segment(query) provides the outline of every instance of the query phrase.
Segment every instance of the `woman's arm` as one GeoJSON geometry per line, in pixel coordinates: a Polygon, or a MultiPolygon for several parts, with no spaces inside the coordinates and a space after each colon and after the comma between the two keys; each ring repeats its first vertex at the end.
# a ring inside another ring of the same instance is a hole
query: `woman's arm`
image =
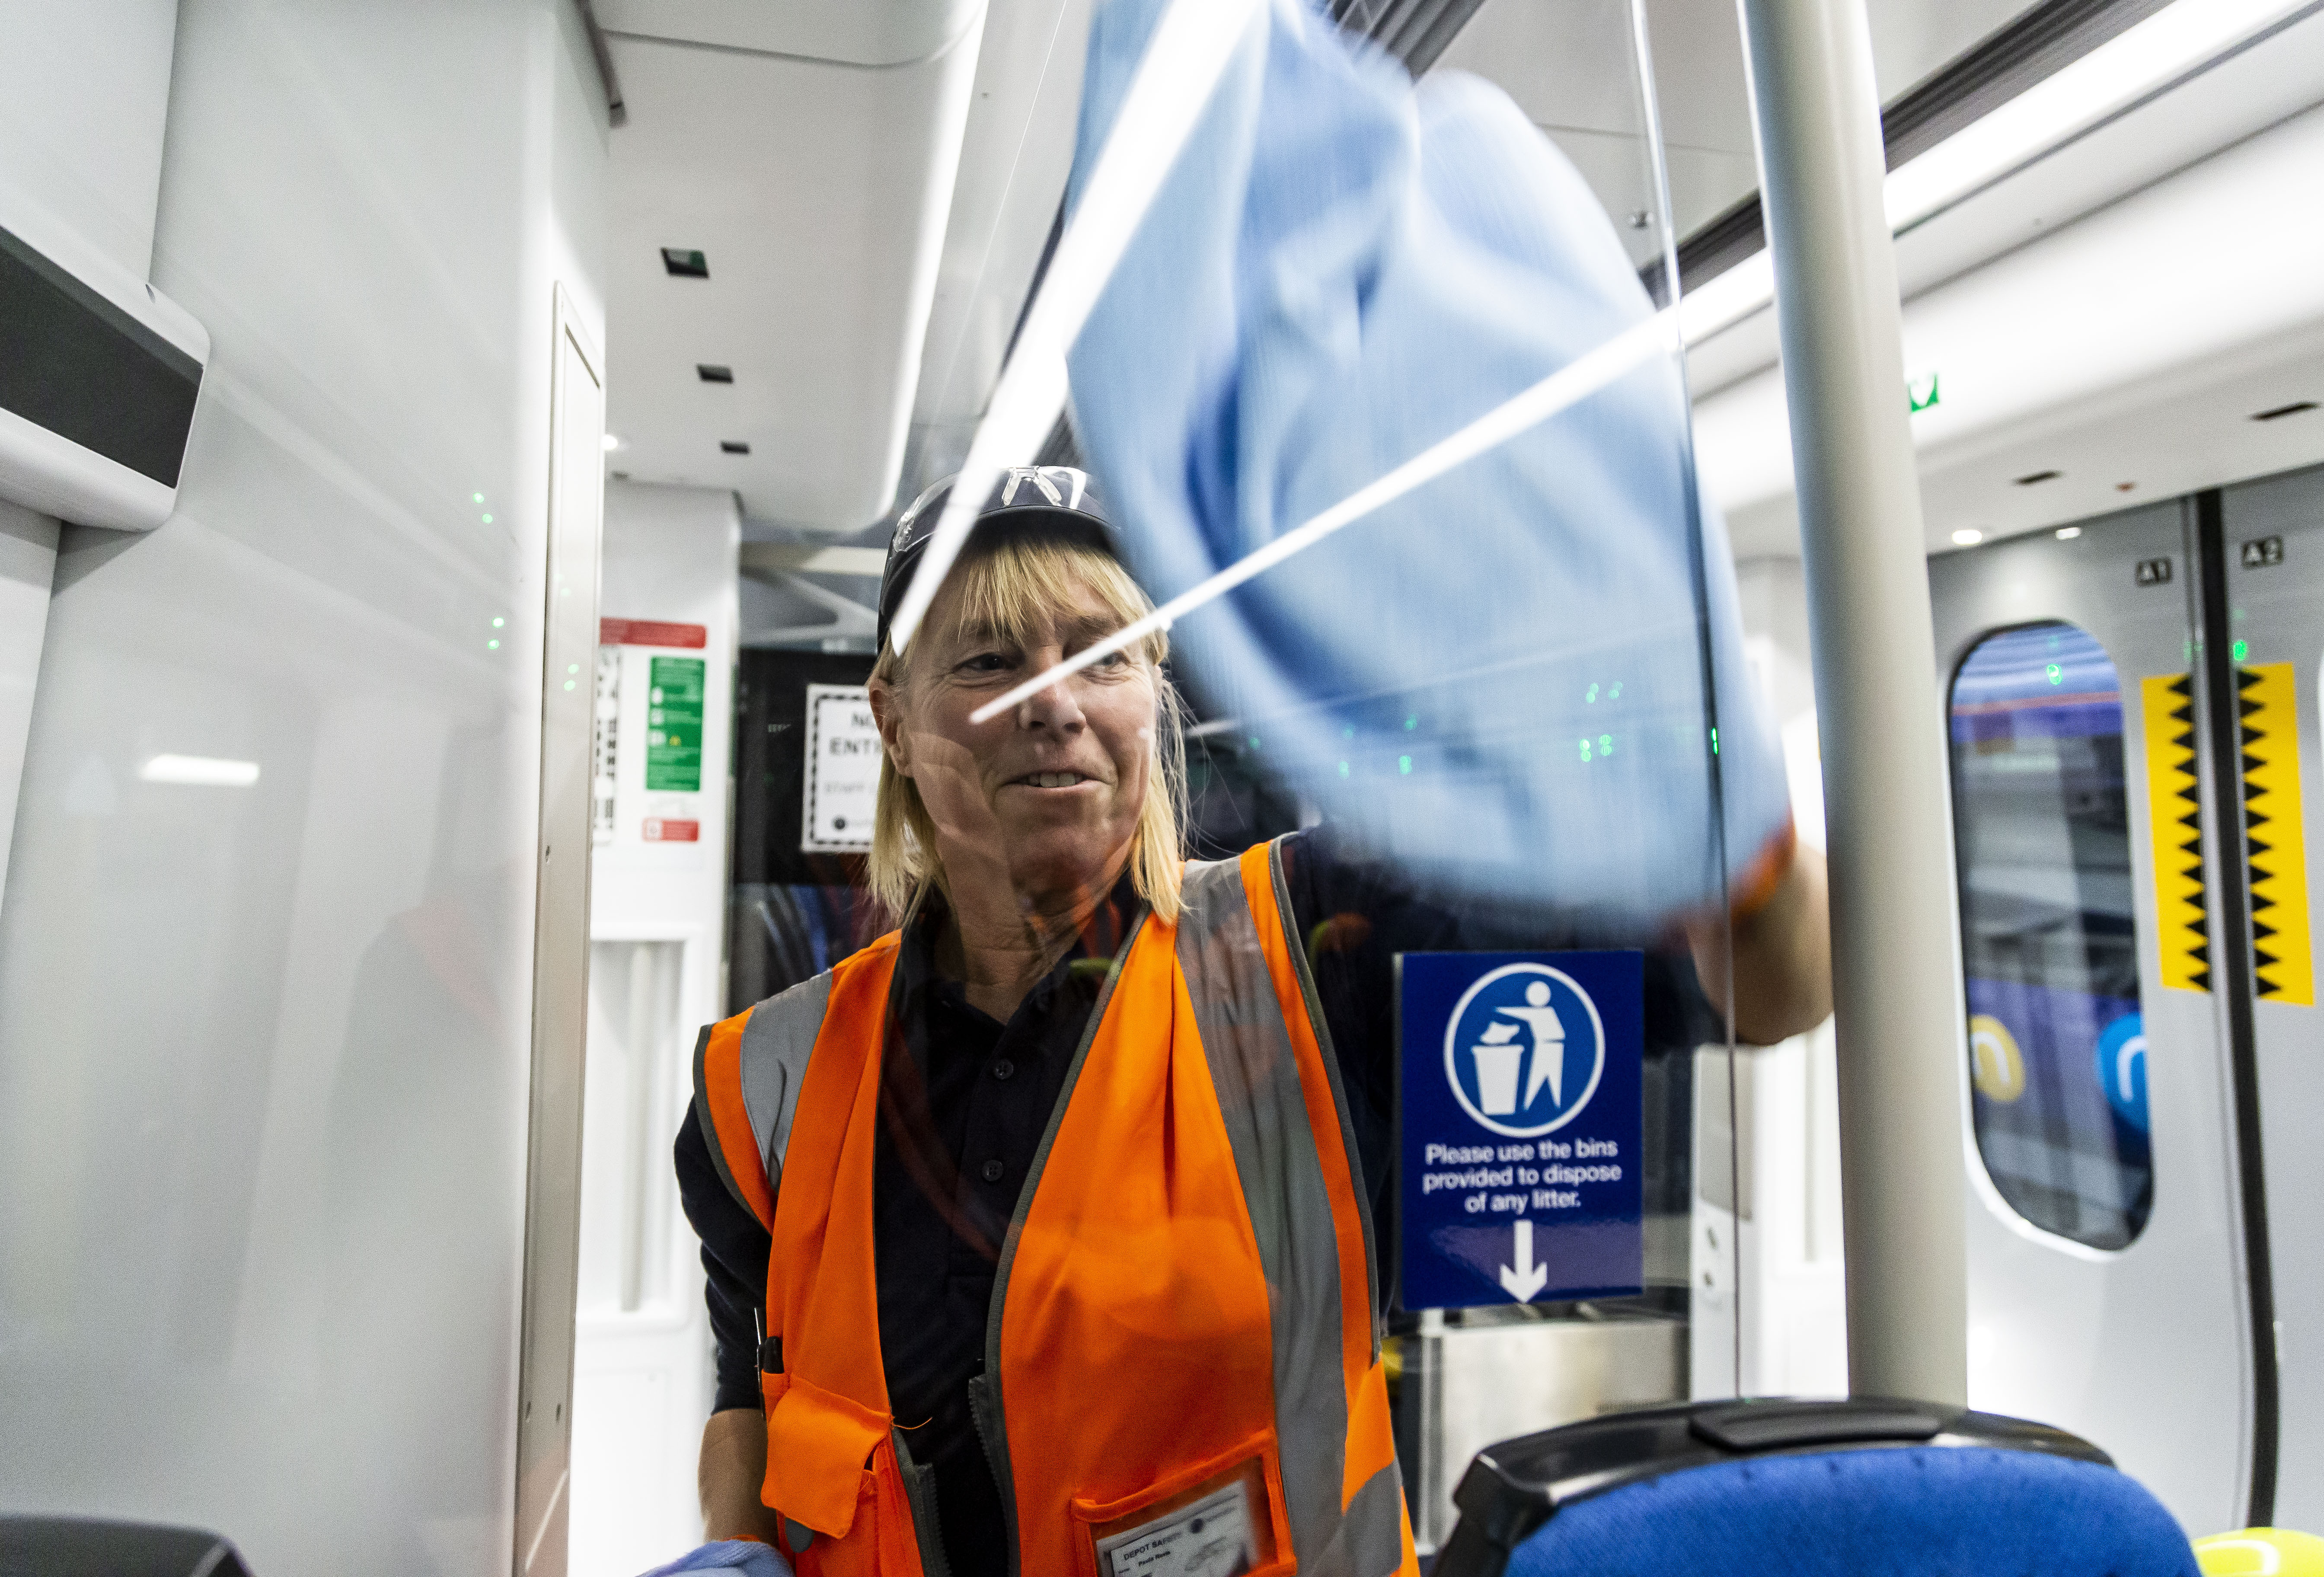
{"type": "Polygon", "coordinates": [[[698,1484],[706,1542],[751,1538],[779,1548],[779,1517],[761,1501],[766,1455],[766,1419],[757,1409],[733,1408],[714,1413],[706,1423],[699,1458],[698,1484]]]}
{"type": "Polygon", "coordinates": [[[1827,870],[1823,854],[1807,844],[1796,844],[1787,868],[1764,902],[1727,927],[1690,925],[1689,936],[1702,988],[1716,1007],[1721,1002],[1731,973],[1735,1032],[1739,1042],[1766,1046],[1816,1027],[1832,1010],[1827,870]]]}

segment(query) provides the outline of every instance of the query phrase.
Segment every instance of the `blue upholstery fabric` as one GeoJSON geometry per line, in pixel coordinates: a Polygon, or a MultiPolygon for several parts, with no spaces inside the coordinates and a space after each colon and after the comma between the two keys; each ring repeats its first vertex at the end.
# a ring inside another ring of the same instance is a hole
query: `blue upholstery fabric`
{"type": "Polygon", "coordinates": [[[1748,1459],[1678,1471],[1584,1500],[1559,1513],[1512,1554],[1508,1577],[2198,1577],[2190,1542],[2163,1507],[2128,1475],[2095,1464],[2003,1449],[1915,1446],[1748,1459]]]}

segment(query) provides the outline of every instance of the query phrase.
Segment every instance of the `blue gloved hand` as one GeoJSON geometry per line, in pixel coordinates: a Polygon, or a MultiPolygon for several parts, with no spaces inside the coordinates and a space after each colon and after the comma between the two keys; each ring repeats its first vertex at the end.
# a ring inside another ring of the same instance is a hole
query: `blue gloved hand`
{"type": "MultiPolygon", "coordinates": [[[[1685,392],[1675,357],[1660,355],[1561,414],[1389,504],[1177,623],[1172,661],[1207,718],[1233,718],[1244,757],[1412,873],[1486,896],[1578,912],[1634,936],[1714,903],[1723,882],[1788,834],[1790,810],[1779,743],[1763,718],[1745,659],[1731,558],[1715,512],[1696,520],[1685,392]]],[[[1349,39],[1303,0],[1268,0],[1069,358],[1075,429],[1120,521],[1134,572],[1160,602],[1277,539],[1651,314],[1652,306],[1611,222],[1577,171],[1497,88],[1434,71],[1416,87],[1393,60],[1349,39]]],[[[1163,1],[1108,0],[1093,22],[1073,194],[1080,196],[1163,1]]]]}
{"type": "Polygon", "coordinates": [[[773,1546],[750,1540],[731,1540],[705,1544],[674,1562],[644,1573],[641,1577],[665,1577],[674,1573],[715,1571],[731,1571],[745,1573],[747,1577],[793,1577],[791,1563],[773,1546]]]}

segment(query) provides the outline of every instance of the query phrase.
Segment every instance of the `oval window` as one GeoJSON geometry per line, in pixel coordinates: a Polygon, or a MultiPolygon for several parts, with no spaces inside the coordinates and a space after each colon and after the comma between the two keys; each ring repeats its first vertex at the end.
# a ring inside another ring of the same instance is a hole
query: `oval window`
{"type": "Polygon", "coordinates": [[[2116,670],[2101,645],[2077,626],[2054,622],[1997,632],[1976,643],[1955,674],[1950,699],[1950,734],[1976,1142],[1986,1170],[2002,1199],[2034,1226],[2096,1248],[2122,1249],[2140,1234],[2151,1211],[2153,1188],[2120,690],[2116,670]]]}

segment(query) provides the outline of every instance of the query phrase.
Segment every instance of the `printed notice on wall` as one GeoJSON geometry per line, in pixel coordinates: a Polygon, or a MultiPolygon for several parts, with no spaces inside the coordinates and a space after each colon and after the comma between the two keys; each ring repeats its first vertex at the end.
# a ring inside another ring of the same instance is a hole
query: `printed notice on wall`
{"type": "Polygon", "coordinates": [[[646,788],[648,791],[696,792],[701,787],[703,730],[706,665],[702,659],[656,656],[651,659],[646,740],[646,788]]]}
{"type": "Polygon", "coordinates": [[[807,770],[803,796],[803,853],[863,853],[870,849],[882,750],[865,686],[809,684],[807,687],[807,770]]]}
{"type": "Polygon", "coordinates": [[[1399,954],[1401,1304],[1411,1310],[1635,1296],[1643,1286],[1642,1176],[1643,964],[1638,952],[1399,954]]]}

